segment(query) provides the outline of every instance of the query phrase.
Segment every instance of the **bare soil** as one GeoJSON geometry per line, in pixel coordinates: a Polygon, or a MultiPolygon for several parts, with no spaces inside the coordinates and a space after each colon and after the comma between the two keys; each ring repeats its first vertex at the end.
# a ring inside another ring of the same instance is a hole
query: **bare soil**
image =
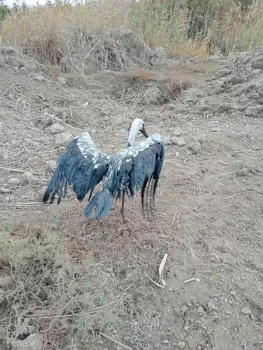
{"type": "MultiPolygon", "coordinates": [[[[28,239],[29,249],[42,246],[45,234],[55,234],[74,264],[91,261],[97,273],[91,280],[93,293],[87,294],[86,309],[94,316],[90,324],[82,323],[85,332],[79,337],[75,316],[85,310],[83,304],[69,308],[77,293],[63,305],[65,290],[61,289],[56,302],[62,304],[53,311],[54,300],[35,294],[35,288],[43,283],[44,272],[36,269],[36,260],[22,278],[19,286],[14,279],[15,269],[0,255],[0,307],[1,349],[24,349],[22,344],[28,336],[18,338],[18,326],[26,322],[34,327],[30,332],[41,335],[44,349],[123,349],[120,343],[133,350],[175,349],[258,350],[263,348],[263,176],[263,49],[241,54],[227,62],[215,58],[205,61],[180,62],[151,73],[144,70],[125,72],[101,72],[85,76],[77,73],[66,73],[38,64],[11,48],[1,47],[0,52],[0,197],[1,239],[10,242],[8,256],[15,260],[14,246],[28,239]],[[156,217],[142,218],[139,196],[125,205],[127,224],[122,223],[119,202],[106,219],[98,221],[85,220],[82,212],[87,202],[79,203],[71,191],[60,206],[41,204],[41,195],[50,178],[54,163],[69,139],[87,129],[102,150],[109,153],[117,151],[127,143],[127,129],[134,117],[142,117],[149,133],[160,132],[166,139],[166,156],[156,200],[156,217]],[[148,277],[157,282],[159,265],[165,253],[169,255],[164,270],[165,288],[158,288],[148,277]],[[21,285],[34,275],[34,282],[26,292],[27,298],[22,297],[21,285]],[[96,325],[105,309],[110,310],[110,319],[96,325]],[[182,87],[169,93],[171,82],[182,87]],[[20,341],[19,345],[11,345],[14,337],[20,341]]],[[[46,273],[55,276],[59,268],[46,264],[46,273]]]]}

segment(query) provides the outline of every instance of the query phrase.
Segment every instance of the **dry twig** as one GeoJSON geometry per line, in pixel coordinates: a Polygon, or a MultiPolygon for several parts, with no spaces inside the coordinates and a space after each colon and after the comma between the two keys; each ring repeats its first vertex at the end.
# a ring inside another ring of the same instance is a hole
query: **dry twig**
{"type": "Polygon", "coordinates": [[[102,332],[99,332],[100,335],[109,340],[115,343],[116,344],[117,344],[125,349],[132,350],[133,350],[133,349],[123,344],[107,335],[102,332]]]}

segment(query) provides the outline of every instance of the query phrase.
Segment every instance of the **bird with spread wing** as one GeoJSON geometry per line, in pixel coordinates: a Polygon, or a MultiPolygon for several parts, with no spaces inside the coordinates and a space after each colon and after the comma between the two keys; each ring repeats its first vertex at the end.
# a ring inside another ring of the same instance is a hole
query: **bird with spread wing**
{"type": "Polygon", "coordinates": [[[94,219],[104,218],[112,208],[114,199],[122,199],[122,205],[121,212],[124,220],[124,203],[125,195],[132,197],[141,189],[141,196],[142,208],[144,208],[145,192],[147,197],[150,191],[152,201],[154,202],[157,187],[164,160],[165,152],[165,146],[161,135],[155,134],[148,136],[145,129],[143,119],[136,118],[133,122],[129,133],[128,144],[124,149],[117,153],[110,155],[104,153],[100,151],[93,141],[88,132],[85,132],[73,139],[59,158],[57,163],[57,167],[52,176],[43,198],[43,202],[53,201],[57,194],[57,203],[59,204],[62,198],[65,198],[67,191],[67,185],[70,184],[78,200],[82,201],[86,195],[89,195],[88,200],[88,204],[84,211],[86,217],[90,216],[94,208],[95,210],[94,219]],[[136,146],[134,146],[136,136],[139,131],[145,136],[144,140],[136,146]],[[92,198],[95,187],[102,181],[102,189],[97,191],[92,198]]]}

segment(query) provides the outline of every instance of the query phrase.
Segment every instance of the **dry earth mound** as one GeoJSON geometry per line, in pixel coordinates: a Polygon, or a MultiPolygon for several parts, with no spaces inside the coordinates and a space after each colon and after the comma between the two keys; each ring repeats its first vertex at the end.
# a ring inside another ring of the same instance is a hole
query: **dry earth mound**
{"type": "Polygon", "coordinates": [[[208,115],[212,113],[214,115],[225,113],[229,115],[242,117],[243,115],[254,118],[263,118],[263,48],[260,47],[255,50],[250,52],[244,52],[236,55],[233,59],[226,63],[222,70],[219,71],[212,79],[208,79],[206,84],[201,88],[193,89],[187,93],[185,97],[182,96],[184,108],[186,112],[193,113],[193,105],[195,108],[194,113],[200,115],[208,115]]]}
{"type": "Polygon", "coordinates": [[[143,42],[137,38],[133,32],[125,27],[118,29],[109,29],[97,32],[93,30],[85,29],[63,33],[56,37],[48,38],[34,37],[27,40],[23,45],[23,52],[43,63],[50,63],[54,65],[58,65],[63,72],[78,72],[84,74],[91,74],[96,72],[108,70],[117,71],[129,69],[137,67],[144,67],[166,63],[167,56],[166,52],[160,48],[152,50],[143,42]]]}

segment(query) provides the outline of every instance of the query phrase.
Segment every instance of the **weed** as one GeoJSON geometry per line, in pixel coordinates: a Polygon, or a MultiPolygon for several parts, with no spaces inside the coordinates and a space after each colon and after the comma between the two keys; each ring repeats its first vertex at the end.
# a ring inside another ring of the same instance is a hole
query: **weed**
{"type": "Polygon", "coordinates": [[[95,266],[90,258],[82,259],[73,258],[68,252],[66,245],[62,238],[53,230],[46,228],[41,229],[40,236],[36,238],[35,233],[30,231],[25,235],[20,233],[24,232],[22,224],[19,235],[13,231],[15,225],[4,225],[0,233],[0,316],[1,324],[0,329],[1,349],[7,349],[10,342],[16,339],[23,339],[29,336],[24,334],[23,329],[29,326],[43,335],[45,349],[50,349],[54,344],[59,348],[65,348],[71,344],[73,336],[75,344],[79,343],[90,336],[92,329],[104,329],[113,325],[118,321],[115,314],[103,306],[108,303],[107,295],[112,282],[107,274],[103,274],[99,268],[95,266]]]}
{"type": "Polygon", "coordinates": [[[109,43],[110,37],[105,36],[105,30],[122,27],[127,27],[134,31],[139,38],[150,46],[162,46],[170,53],[175,54],[180,57],[198,57],[203,58],[212,53],[221,52],[226,54],[240,50],[250,50],[257,46],[262,44],[262,18],[263,14],[260,4],[256,2],[245,10],[234,0],[207,1],[203,2],[197,1],[194,8],[171,1],[154,1],[144,0],[139,2],[114,0],[89,1],[86,5],[59,5],[52,7],[40,7],[16,12],[12,17],[8,17],[3,25],[1,36],[3,41],[36,58],[41,62],[66,67],[65,57],[75,65],[78,72],[86,74],[84,66],[86,59],[91,60],[90,53],[96,53],[96,65],[103,69],[107,68],[108,62],[115,60],[119,69],[125,67],[123,52],[116,51],[117,37],[109,43]],[[197,24],[198,19],[203,24],[201,29],[197,24]],[[103,40],[99,37],[103,31],[103,40]],[[79,61],[76,65],[77,56],[79,61]]]}

